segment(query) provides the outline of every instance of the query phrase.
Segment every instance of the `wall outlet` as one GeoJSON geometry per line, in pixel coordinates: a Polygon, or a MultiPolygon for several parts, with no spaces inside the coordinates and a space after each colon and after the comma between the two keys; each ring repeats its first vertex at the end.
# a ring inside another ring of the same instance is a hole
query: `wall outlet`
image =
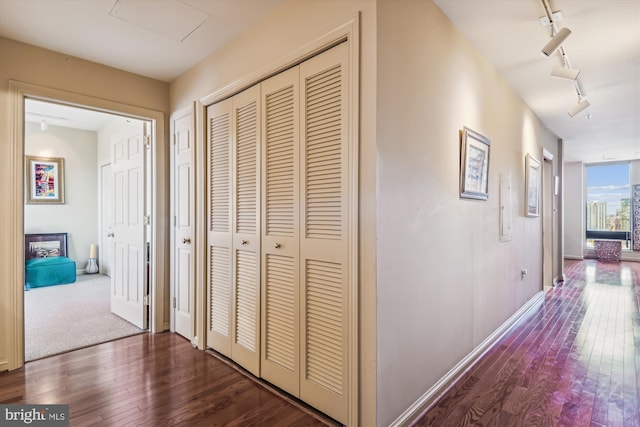
{"type": "Polygon", "coordinates": [[[525,268],[524,267],[521,271],[521,280],[525,279],[524,278],[528,273],[527,269],[525,268]]]}

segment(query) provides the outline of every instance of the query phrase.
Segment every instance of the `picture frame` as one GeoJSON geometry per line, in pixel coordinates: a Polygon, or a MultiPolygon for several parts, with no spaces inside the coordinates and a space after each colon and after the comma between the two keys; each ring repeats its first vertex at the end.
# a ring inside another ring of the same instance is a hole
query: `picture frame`
{"type": "Polygon", "coordinates": [[[39,233],[37,234],[25,234],[25,260],[29,260],[34,258],[53,257],[66,257],[68,253],[68,233],[39,233]]]}
{"type": "Polygon", "coordinates": [[[26,173],[26,204],[65,204],[64,171],[64,158],[55,158],[27,156],[25,169],[26,173]]]}
{"type": "Polygon", "coordinates": [[[527,154],[525,161],[525,192],[526,196],[525,213],[526,217],[536,217],[540,216],[540,190],[541,168],[541,162],[530,154],[527,154]]]}
{"type": "Polygon", "coordinates": [[[468,127],[464,127],[460,133],[461,137],[460,192],[460,197],[481,200],[488,200],[488,184],[490,153],[490,140],[486,137],[468,127]]]}

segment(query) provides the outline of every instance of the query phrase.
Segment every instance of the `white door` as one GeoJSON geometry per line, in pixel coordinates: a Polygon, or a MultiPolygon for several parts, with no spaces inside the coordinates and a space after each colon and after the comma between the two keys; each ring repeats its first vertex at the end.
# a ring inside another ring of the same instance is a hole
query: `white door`
{"type": "Polygon", "coordinates": [[[111,190],[112,180],[111,164],[109,163],[101,166],[101,190],[100,194],[101,200],[101,240],[99,250],[99,262],[100,272],[111,277],[111,245],[108,236],[112,231],[113,225],[112,188],[111,190]]]}
{"type": "Polygon", "coordinates": [[[172,305],[175,332],[191,340],[194,335],[194,322],[193,318],[194,306],[194,279],[195,269],[193,249],[195,212],[194,187],[194,137],[193,114],[190,112],[174,121],[174,192],[175,214],[174,218],[175,232],[174,261],[175,265],[172,305]]]}
{"type": "Polygon", "coordinates": [[[110,234],[112,253],[111,300],[111,311],[142,329],[147,329],[146,296],[147,261],[144,218],[145,214],[145,163],[144,122],[132,121],[121,132],[112,137],[111,144],[113,206],[113,228],[110,234]]]}

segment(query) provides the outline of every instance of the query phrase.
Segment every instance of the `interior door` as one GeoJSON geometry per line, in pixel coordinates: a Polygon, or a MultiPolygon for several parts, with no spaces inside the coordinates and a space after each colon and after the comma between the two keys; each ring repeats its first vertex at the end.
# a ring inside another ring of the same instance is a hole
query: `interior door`
{"type": "Polygon", "coordinates": [[[135,325],[143,329],[147,328],[146,302],[147,254],[145,235],[145,152],[144,123],[134,120],[124,126],[122,131],[111,138],[111,160],[113,200],[113,228],[110,234],[113,259],[111,282],[111,311],[135,325]]]}
{"type": "Polygon", "coordinates": [[[101,200],[101,238],[99,254],[99,262],[100,272],[111,277],[111,247],[107,235],[111,233],[113,229],[112,188],[112,179],[111,164],[108,163],[101,166],[101,190],[100,194],[101,200]]]}
{"type": "Polygon", "coordinates": [[[193,248],[195,212],[194,187],[194,137],[193,114],[190,113],[174,120],[174,178],[175,240],[174,254],[175,266],[172,306],[175,332],[191,340],[194,335],[194,283],[195,265],[193,248]]]}

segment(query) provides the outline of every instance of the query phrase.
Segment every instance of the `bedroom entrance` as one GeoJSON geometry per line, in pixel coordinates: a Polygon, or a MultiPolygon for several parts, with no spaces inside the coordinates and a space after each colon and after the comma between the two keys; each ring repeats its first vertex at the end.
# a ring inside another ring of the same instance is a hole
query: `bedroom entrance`
{"type": "Polygon", "coordinates": [[[142,332],[148,328],[149,322],[152,233],[152,122],[146,120],[26,97],[24,105],[24,141],[26,193],[24,211],[25,253],[25,292],[24,299],[25,335],[25,362],[142,332]]]}

